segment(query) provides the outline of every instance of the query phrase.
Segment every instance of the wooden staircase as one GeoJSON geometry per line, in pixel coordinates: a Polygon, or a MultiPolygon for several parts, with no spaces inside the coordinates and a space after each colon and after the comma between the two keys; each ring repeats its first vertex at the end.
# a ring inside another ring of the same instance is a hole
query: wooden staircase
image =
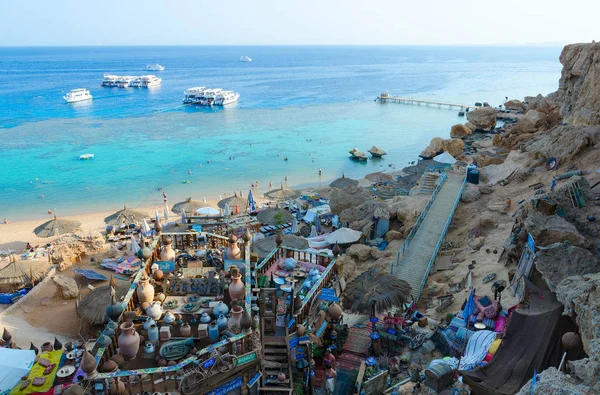
{"type": "Polygon", "coordinates": [[[440,174],[436,172],[425,172],[421,179],[421,185],[418,193],[430,194],[435,190],[440,174]]]}

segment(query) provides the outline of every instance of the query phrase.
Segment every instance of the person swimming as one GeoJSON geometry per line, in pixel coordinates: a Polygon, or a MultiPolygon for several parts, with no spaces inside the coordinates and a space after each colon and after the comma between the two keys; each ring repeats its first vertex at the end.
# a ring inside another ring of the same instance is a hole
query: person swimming
{"type": "Polygon", "coordinates": [[[284,161],[288,161],[288,158],[286,157],[284,157],[284,161]]]}
{"type": "Polygon", "coordinates": [[[191,175],[192,174],[191,169],[188,169],[188,174],[191,175]]]}
{"type": "Polygon", "coordinates": [[[320,168],[318,171],[319,176],[323,175],[322,174],[322,170],[320,168]]]}

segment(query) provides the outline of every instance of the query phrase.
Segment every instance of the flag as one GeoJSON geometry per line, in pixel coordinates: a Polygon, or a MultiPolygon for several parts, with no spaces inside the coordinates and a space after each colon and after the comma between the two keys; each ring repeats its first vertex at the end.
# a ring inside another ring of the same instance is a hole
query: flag
{"type": "Polygon", "coordinates": [[[256,211],[255,202],[253,198],[252,192],[253,191],[249,190],[248,199],[248,205],[250,209],[251,214],[252,213],[256,211]]]}
{"type": "Polygon", "coordinates": [[[470,324],[471,316],[473,315],[475,308],[474,295],[475,297],[475,289],[472,289],[470,294],[465,305],[465,307],[463,310],[463,319],[467,322],[467,326],[466,327],[468,328],[470,324]]]}

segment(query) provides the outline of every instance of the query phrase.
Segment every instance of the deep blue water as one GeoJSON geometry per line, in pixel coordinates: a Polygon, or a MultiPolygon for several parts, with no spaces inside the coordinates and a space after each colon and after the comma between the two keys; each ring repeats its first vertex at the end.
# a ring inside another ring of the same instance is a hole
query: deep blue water
{"type": "Polygon", "coordinates": [[[371,171],[401,167],[415,158],[433,136],[447,137],[451,125],[461,121],[454,110],[376,103],[372,101],[380,92],[470,104],[478,100],[498,105],[506,95],[513,98],[555,91],[560,73],[559,48],[504,47],[207,47],[132,47],[0,48],[0,196],[0,216],[15,219],[41,216],[51,207],[65,214],[116,208],[126,201],[131,206],[160,204],[159,186],[168,191],[172,203],[187,196],[214,198],[227,191],[246,189],[252,179],[266,187],[271,180],[277,186],[287,174],[291,185],[328,182],[343,173],[357,178],[371,171]],[[226,108],[202,109],[182,106],[183,90],[193,86],[221,87],[241,93],[240,102],[226,108]],[[152,89],[124,89],[99,87],[104,73],[131,75],[156,74],[163,79],[162,86],[152,89]],[[375,144],[389,152],[383,160],[359,164],[349,161],[347,151],[354,147],[365,150],[375,144]],[[88,103],[68,104],[61,98],[67,90],[79,87],[89,88],[95,99],[88,103]],[[161,63],[167,70],[160,72],[145,72],[145,64],[161,63]],[[88,151],[97,155],[94,161],[82,162],[75,158],[88,151]],[[242,54],[254,58],[251,63],[238,62],[242,54]],[[319,168],[323,169],[323,178],[316,176],[319,168]]]}

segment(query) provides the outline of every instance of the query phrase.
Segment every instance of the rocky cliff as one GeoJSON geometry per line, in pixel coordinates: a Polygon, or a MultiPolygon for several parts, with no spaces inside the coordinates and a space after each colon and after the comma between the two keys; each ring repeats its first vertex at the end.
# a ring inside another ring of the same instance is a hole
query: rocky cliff
{"type": "Polygon", "coordinates": [[[558,91],[551,96],[561,104],[561,114],[568,124],[579,126],[600,125],[600,43],[590,43],[588,44],[573,44],[565,46],[560,56],[560,61],[563,67],[558,91]]]}

